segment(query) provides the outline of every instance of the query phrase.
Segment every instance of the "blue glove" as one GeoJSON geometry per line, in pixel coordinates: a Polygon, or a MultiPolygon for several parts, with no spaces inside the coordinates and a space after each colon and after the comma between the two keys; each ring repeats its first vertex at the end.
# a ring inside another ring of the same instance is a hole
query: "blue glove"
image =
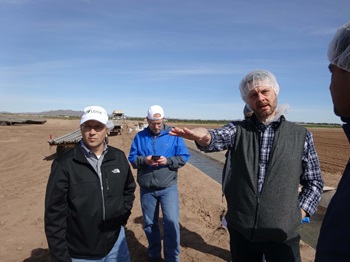
{"type": "Polygon", "coordinates": [[[306,223],[310,223],[310,218],[308,217],[306,217],[302,219],[301,224],[306,223]]]}

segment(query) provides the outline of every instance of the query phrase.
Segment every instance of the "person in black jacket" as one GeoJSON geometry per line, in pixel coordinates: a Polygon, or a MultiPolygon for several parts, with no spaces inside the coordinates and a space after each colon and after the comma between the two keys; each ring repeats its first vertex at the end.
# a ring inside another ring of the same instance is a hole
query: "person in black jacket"
{"type": "Polygon", "coordinates": [[[51,171],[47,185],[45,203],[45,231],[51,256],[51,261],[103,261],[131,261],[126,240],[124,227],[131,212],[134,199],[134,193],[136,185],[127,159],[124,152],[105,143],[109,122],[106,110],[98,106],[90,106],[85,109],[80,121],[80,128],[82,135],[82,139],[78,145],[56,158],[52,164],[51,171]]]}
{"type": "MultiPolygon", "coordinates": [[[[349,247],[350,239],[350,212],[349,208],[350,196],[350,161],[348,161],[345,169],[335,194],[332,198],[324,218],[322,224],[316,250],[315,262],[331,262],[335,261],[340,262],[350,261],[350,251],[349,247]]],[[[338,29],[329,45],[328,51],[329,67],[331,78],[330,89],[334,107],[334,113],[342,119],[344,132],[350,142],[350,20],[338,29]]]]}

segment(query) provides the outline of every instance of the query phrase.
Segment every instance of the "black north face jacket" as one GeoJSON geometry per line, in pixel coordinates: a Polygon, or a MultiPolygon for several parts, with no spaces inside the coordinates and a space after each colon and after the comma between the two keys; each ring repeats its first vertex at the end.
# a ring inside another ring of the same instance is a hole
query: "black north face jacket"
{"type": "Polygon", "coordinates": [[[121,225],[125,225],[130,213],[134,200],[135,182],[128,162],[124,152],[116,148],[109,146],[101,165],[101,181],[98,175],[85,157],[79,144],[75,148],[68,151],[56,159],[52,164],[51,171],[47,186],[45,204],[45,229],[52,261],[71,261],[71,257],[78,258],[101,258],[107,255],[114,245],[119,235],[121,225]]]}

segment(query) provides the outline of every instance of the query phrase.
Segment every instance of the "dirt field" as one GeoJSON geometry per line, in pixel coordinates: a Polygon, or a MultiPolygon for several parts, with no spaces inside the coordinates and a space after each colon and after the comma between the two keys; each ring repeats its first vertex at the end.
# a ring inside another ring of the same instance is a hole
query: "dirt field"
{"type": "MultiPolygon", "coordinates": [[[[344,133],[342,128],[309,128],[313,135],[314,139],[315,146],[320,160],[323,177],[325,181],[325,185],[332,187],[336,187],[338,183],[347,162],[348,162],[350,154],[350,146],[345,134],[344,133]]],[[[194,128],[201,125],[185,125],[189,128],[194,128]]],[[[221,126],[212,125],[207,128],[216,128],[221,126]]],[[[179,127],[183,127],[185,126],[180,124],[179,127]]]]}
{"type": "Polygon", "coordinates": [[[341,128],[337,129],[319,129],[310,129],[314,135],[314,139],[317,152],[319,156],[321,167],[323,173],[323,177],[325,181],[325,185],[333,187],[337,186],[340,178],[350,155],[350,147],[346,136],[341,128]]]}
{"type": "MultiPolygon", "coordinates": [[[[40,125],[28,125],[0,126],[1,135],[0,140],[0,231],[0,261],[27,261],[45,262],[50,261],[43,226],[44,199],[46,184],[52,162],[55,157],[55,148],[50,148],[48,142],[50,135],[54,138],[75,130],[79,124],[79,120],[58,120],[48,119],[47,123],[40,125]]],[[[219,218],[226,205],[221,200],[221,186],[213,180],[188,163],[180,172],[179,178],[181,227],[181,261],[229,261],[229,251],[228,232],[221,226],[219,218]]],[[[342,172],[350,154],[350,147],[341,129],[316,129],[312,130],[320,159],[326,185],[336,187],[342,172]]],[[[139,191],[137,187],[136,198],[130,219],[127,226],[127,235],[132,261],[143,261],[147,255],[146,250],[147,242],[142,227],[142,218],[139,201],[139,191]]],[[[123,150],[127,155],[135,132],[129,133],[125,130],[123,135],[110,137],[110,144],[123,150]]],[[[301,249],[304,262],[313,260],[314,250],[302,243],[301,249]]],[[[129,127],[133,127],[133,123],[129,123],[129,127]]]]}

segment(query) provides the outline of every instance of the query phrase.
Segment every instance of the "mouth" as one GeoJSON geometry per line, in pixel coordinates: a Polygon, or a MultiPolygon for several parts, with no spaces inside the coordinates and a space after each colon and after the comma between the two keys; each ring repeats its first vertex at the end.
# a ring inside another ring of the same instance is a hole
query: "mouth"
{"type": "Polygon", "coordinates": [[[269,108],[269,104],[263,104],[259,106],[259,108],[265,110],[263,109],[269,108]]]}

